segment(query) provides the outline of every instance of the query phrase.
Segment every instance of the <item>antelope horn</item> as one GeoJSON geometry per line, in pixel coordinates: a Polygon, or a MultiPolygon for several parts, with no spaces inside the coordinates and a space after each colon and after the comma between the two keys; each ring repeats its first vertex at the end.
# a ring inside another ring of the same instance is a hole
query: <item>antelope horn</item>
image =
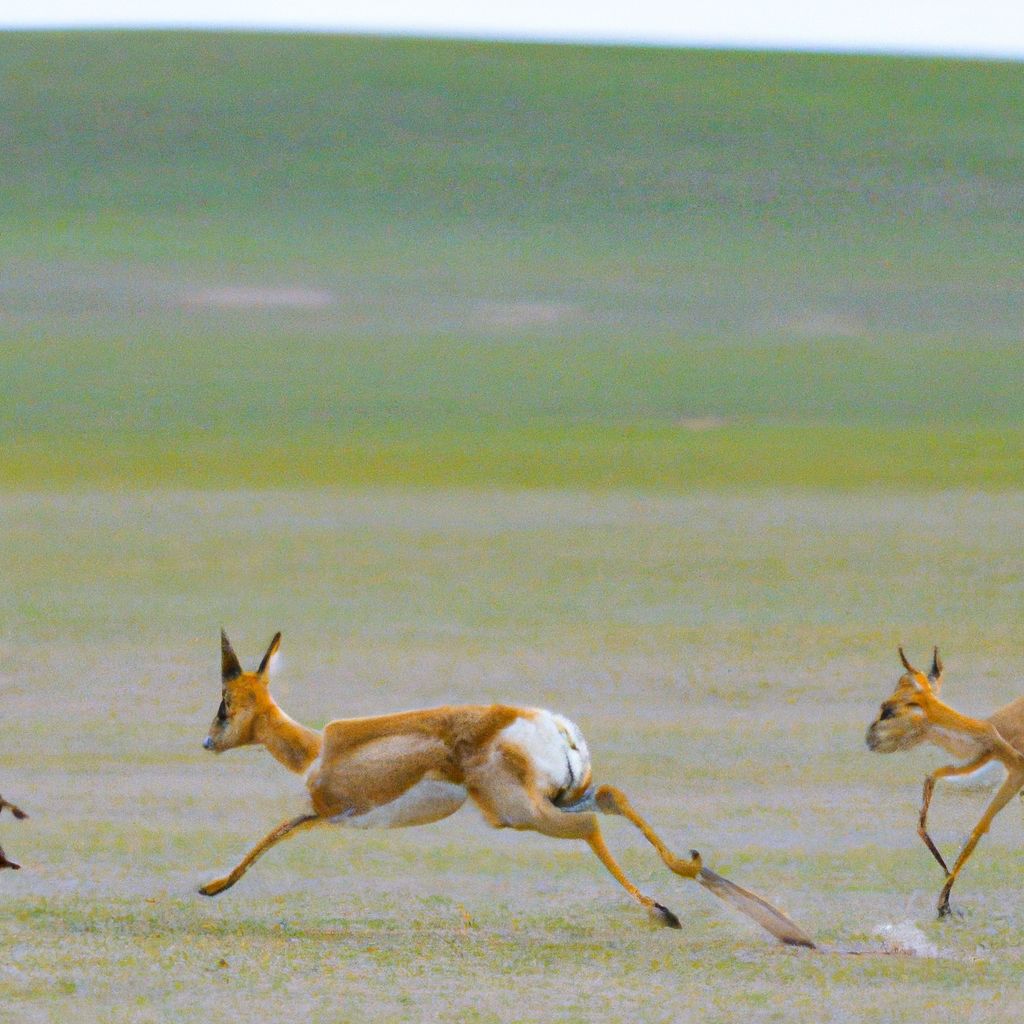
{"type": "Polygon", "coordinates": [[[901,645],[898,648],[900,658],[903,665],[909,672],[915,673],[919,672],[910,663],[907,658],[901,645]]]}

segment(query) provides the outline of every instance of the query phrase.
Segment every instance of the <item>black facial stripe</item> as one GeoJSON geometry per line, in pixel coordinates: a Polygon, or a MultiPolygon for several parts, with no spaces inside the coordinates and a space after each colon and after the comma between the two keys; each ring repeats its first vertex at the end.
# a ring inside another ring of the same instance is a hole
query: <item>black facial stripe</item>
{"type": "Polygon", "coordinates": [[[222,722],[226,721],[228,716],[225,701],[222,699],[217,712],[217,719],[222,722]]]}

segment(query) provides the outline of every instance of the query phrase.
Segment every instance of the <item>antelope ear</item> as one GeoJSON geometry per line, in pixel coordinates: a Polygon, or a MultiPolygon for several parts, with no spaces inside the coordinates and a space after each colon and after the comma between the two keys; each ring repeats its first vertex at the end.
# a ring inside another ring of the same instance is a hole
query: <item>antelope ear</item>
{"type": "Polygon", "coordinates": [[[901,645],[898,649],[900,659],[905,669],[912,674],[919,674],[917,670],[910,664],[901,645]]]}
{"type": "Polygon", "coordinates": [[[944,668],[937,645],[934,649],[932,666],[928,674],[928,678],[934,692],[938,693],[942,685],[944,668]]]}
{"type": "Polygon", "coordinates": [[[279,650],[281,642],[281,633],[279,630],[273,638],[259,666],[258,671],[259,675],[266,676],[268,672],[272,660],[279,650]]]}
{"type": "Polygon", "coordinates": [[[236,678],[242,674],[242,669],[224,629],[222,627],[221,634],[222,662],[222,681],[226,683],[236,678]]]}

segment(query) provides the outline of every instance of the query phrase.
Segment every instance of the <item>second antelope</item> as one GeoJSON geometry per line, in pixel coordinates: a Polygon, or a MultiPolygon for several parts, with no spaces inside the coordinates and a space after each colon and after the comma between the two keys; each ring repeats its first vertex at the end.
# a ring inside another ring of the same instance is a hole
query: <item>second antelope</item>
{"type": "Polygon", "coordinates": [[[639,829],[673,873],[698,882],[758,922],[786,944],[814,946],[810,939],[779,910],[704,867],[696,850],[687,858],[677,858],[634,810],[620,791],[610,786],[592,787],[589,750],[578,728],[566,718],[545,710],[497,705],[450,706],[329,722],[321,733],[297,723],[281,710],[269,693],[269,668],[281,640],[276,634],[255,673],[245,673],[222,630],[222,699],[203,746],[214,753],[249,744],[263,745],[276,760],[295,773],[303,773],[308,794],[305,810],[274,828],[228,874],[204,885],[199,892],[212,897],[234,885],[258,857],[283,839],[314,826],[330,824],[352,828],[389,828],[426,824],[451,815],[470,799],[493,827],[535,831],[554,838],[583,840],[628,894],[665,925],[681,927],[675,914],[630,883],[606,846],[598,824],[598,813],[623,816],[639,829]]]}
{"type": "Polygon", "coordinates": [[[937,647],[934,651],[932,666],[927,675],[911,666],[901,647],[899,654],[906,672],[898,681],[894,692],[881,706],[880,713],[867,730],[866,743],[871,750],[883,753],[909,749],[923,742],[931,742],[965,763],[941,767],[926,777],[917,832],[947,876],[937,905],[940,918],[950,913],[949,898],[952,887],[965,864],[999,812],[1024,786],[1024,698],[1019,698],[982,720],[962,715],[938,698],[943,680],[943,666],[937,647]],[[993,761],[1001,762],[1008,774],[971,834],[950,871],[927,831],[927,815],[936,782],[940,779],[967,776],[993,761]]]}

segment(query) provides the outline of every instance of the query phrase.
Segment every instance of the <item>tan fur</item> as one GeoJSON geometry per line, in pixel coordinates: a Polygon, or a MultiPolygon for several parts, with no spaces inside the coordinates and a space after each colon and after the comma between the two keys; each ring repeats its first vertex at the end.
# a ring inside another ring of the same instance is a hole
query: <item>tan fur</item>
{"type": "Polygon", "coordinates": [[[986,719],[1014,749],[1024,753],[1024,697],[1020,697],[994,712],[986,719]]]}
{"type": "MultiPolygon", "coordinates": [[[[269,695],[267,670],[281,639],[276,635],[257,673],[243,673],[226,636],[222,634],[223,703],[203,745],[217,752],[248,744],[263,744],[279,762],[296,772],[305,772],[310,809],[286,821],[269,833],[230,873],[203,886],[199,892],[212,896],[232,886],[261,854],[281,840],[313,826],[329,823],[360,825],[363,820],[389,827],[445,818],[462,803],[459,786],[493,827],[531,830],[551,837],[583,840],[626,891],[660,921],[678,927],[678,918],[630,882],[605,846],[598,823],[598,813],[621,814],[640,829],[673,873],[696,880],[702,869],[699,854],[678,859],[629,805],[624,795],[608,786],[591,791],[589,755],[575,725],[547,711],[501,705],[450,706],[365,718],[330,721],[321,734],[289,719],[269,695]]],[[[767,907],[774,935],[803,935],[793,923],[762,901],[758,919],[764,925],[767,907]]]]}
{"type": "Polygon", "coordinates": [[[870,725],[866,737],[867,747],[881,753],[907,749],[928,741],[958,758],[967,759],[965,764],[943,766],[926,777],[917,832],[947,876],[937,905],[940,917],[949,914],[949,895],[957,877],[996,815],[1024,786],[1024,698],[1018,699],[982,721],[957,712],[938,698],[943,678],[942,664],[936,648],[931,672],[927,675],[912,667],[900,648],[900,656],[907,671],[898,681],[893,694],[882,704],[879,715],[870,725]],[[927,831],[927,815],[936,782],[942,779],[970,774],[994,760],[1001,762],[1007,770],[1007,777],[977,824],[950,871],[927,831]]]}

